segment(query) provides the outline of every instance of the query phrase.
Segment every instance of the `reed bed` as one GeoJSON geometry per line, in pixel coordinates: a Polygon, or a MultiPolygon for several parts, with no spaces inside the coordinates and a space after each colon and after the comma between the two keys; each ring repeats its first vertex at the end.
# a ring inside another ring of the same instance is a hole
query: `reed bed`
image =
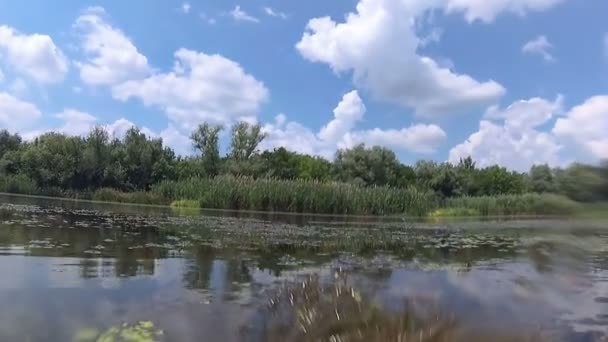
{"type": "Polygon", "coordinates": [[[221,176],[211,179],[192,179],[184,181],[168,181],[155,186],[153,191],[160,196],[173,200],[198,200],[202,208],[293,212],[302,213],[369,215],[389,215],[398,214],[416,216],[424,216],[438,205],[433,193],[420,191],[414,188],[405,189],[385,187],[363,187],[345,183],[296,180],[256,179],[221,176]]]}

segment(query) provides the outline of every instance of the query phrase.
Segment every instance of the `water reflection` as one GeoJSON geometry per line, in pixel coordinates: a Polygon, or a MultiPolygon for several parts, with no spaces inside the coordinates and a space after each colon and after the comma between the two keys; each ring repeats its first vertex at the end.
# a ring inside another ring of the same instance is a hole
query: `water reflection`
{"type": "Polygon", "coordinates": [[[608,225],[596,222],[531,223],[513,222],[472,228],[430,225],[408,226],[393,223],[352,225],[322,224],[312,220],[294,225],[250,218],[178,216],[148,208],[139,213],[71,204],[0,204],[0,311],[0,340],[67,341],[84,328],[102,332],[117,325],[149,321],[162,330],[167,340],[307,340],[339,338],[343,340],[408,340],[417,334],[438,340],[599,340],[608,332],[608,225]],[[336,322],[336,312],[353,318],[336,322]],[[328,295],[337,288],[347,297],[328,295]],[[341,310],[328,310],[334,305],[342,305],[341,310]]]}

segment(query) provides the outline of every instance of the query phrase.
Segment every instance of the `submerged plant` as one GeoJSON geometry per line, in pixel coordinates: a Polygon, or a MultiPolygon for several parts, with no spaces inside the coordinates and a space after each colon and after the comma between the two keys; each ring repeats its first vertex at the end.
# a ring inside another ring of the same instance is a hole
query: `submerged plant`
{"type": "Polygon", "coordinates": [[[101,332],[95,329],[83,329],[76,334],[73,340],[75,342],[154,342],[159,341],[163,334],[162,330],[155,330],[154,324],[149,321],[141,321],[133,325],[125,324],[118,326],[112,327],[103,332],[101,332]]]}

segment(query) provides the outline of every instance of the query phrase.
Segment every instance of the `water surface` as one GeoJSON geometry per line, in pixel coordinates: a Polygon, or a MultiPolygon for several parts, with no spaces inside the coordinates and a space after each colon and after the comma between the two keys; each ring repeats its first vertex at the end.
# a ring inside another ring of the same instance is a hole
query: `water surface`
{"type": "Polygon", "coordinates": [[[63,341],[94,340],[111,329],[125,330],[145,326],[154,340],[169,341],[398,340],[524,340],[605,341],[608,333],[608,222],[586,220],[509,220],[477,222],[428,223],[389,219],[191,211],[173,211],[168,208],[124,206],[31,198],[0,196],[0,341],[63,341]]]}

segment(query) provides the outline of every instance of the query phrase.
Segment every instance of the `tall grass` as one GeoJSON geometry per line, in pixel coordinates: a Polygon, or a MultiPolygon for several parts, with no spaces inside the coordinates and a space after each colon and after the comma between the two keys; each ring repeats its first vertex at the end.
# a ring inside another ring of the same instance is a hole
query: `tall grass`
{"type": "Polygon", "coordinates": [[[157,193],[151,192],[130,192],[128,193],[108,188],[102,188],[93,193],[92,199],[96,201],[140,204],[155,205],[163,205],[170,204],[168,200],[157,193]]]}
{"type": "Polygon", "coordinates": [[[37,193],[38,191],[36,184],[33,180],[28,177],[24,175],[2,175],[0,178],[0,192],[21,194],[32,195],[37,193]]]}
{"type": "Polygon", "coordinates": [[[502,216],[525,215],[569,215],[577,213],[581,209],[581,205],[563,196],[551,194],[524,194],[522,195],[508,195],[469,197],[450,198],[446,200],[442,207],[463,209],[476,211],[483,216],[502,216]]]}
{"type": "Polygon", "coordinates": [[[362,187],[350,184],[333,182],[327,183],[314,181],[238,178],[227,176],[222,176],[211,179],[192,179],[178,182],[166,181],[154,187],[152,191],[162,197],[174,200],[198,200],[203,208],[270,211],[278,211],[306,213],[367,215],[379,215],[402,214],[417,216],[424,215],[437,206],[435,195],[429,192],[422,192],[415,189],[403,189],[384,187],[362,187]]]}

